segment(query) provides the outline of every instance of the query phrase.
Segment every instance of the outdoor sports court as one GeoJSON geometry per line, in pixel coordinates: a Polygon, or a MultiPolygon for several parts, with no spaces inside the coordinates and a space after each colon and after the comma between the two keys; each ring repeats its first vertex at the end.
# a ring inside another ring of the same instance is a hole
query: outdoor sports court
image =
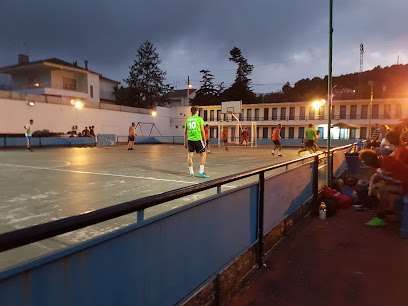
{"type": "MultiPolygon", "coordinates": [[[[297,148],[283,148],[283,157],[271,156],[272,146],[255,147],[257,148],[233,146],[227,151],[222,147],[211,147],[212,154],[208,154],[205,171],[211,178],[189,177],[187,165],[187,150],[181,145],[157,144],[155,145],[135,145],[135,151],[128,151],[127,146],[79,148],[38,148],[31,152],[27,152],[23,149],[9,149],[0,151],[0,182],[2,189],[0,196],[0,233],[6,232],[86,212],[167,191],[196,184],[205,181],[294,159],[297,155],[297,148]]],[[[26,246],[5,252],[0,255],[0,270],[4,268],[83,241],[136,222],[136,213],[128,215],[26,246]]],[[[216,193],[215,188],[144,210],[147,218],[216,193]]],[[[256,176],[221,186],[223,191],[257,180],[256,176]]],[[[198,174],[200,156],[194,155],[194,171],[198,174]]],[[[286,169],[282,168],[267,173],[273,174],[286,169]]]]}

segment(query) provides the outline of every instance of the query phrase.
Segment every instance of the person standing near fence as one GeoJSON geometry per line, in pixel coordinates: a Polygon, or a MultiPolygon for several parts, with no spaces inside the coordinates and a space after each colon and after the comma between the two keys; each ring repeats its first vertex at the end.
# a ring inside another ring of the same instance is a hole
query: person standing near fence
{"type": "Polygon", "coordinates": [[[32,130],[32,125],[34,122],[34,120],[32,119],[30,119],[28,124],[27,124],[24,126],[26,139],[27,139],[27,151],[32,152],[33,152],[31,148],[32,130]]]}
{"type": "Polygon", "coordinates": [[[191,109],[192,116],[186,120],[185,129],[184,145],[187,150],[188,148],[188,166],[190,174],[190,177],[194,177],[193,160],[193,156],[194,152],[201,154],[200,168],[198,176],[204,178],[209,178],[209,176],[204,173],[204,169],[206,161],[205,133],[204,128],[204,122],[202,118],[198,116],[198,107],[194,106],[191,109]]]}
{"type": "Polygon", "coordinates": [[[133,121],[132,124],[129,129],[128,142],[128,151],[133,150],[134,150],[134,146],[135,136],[137,136],[135,130],[135,124],[133,121]]]}
{"type": "Polygon", "coordinates": [[[272,130],[271,135],[272,140],[274,144],[274,147],[271,154],[274,156],[275,150],[278,149],[278,156],[281,157],[282,157],[281,152],[281,146],[282,148],[280,141],[281,137],[280,134],[282,126],[281,124],[278,124],[278,126],[272,130]]]}

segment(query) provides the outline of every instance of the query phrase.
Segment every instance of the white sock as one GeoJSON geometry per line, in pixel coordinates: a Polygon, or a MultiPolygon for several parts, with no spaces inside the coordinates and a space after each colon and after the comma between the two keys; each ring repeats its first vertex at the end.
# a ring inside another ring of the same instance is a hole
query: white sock
{"type": "Polygon", "coordinates": [[[194,174],[193,166],[189,166],[188,169],[189,167],[190,174],[194,175],[192,174],[194,174]]]}
{"type": "Polygon", "coordinates": [[[273,149],[272,152],[273,153],[276,151],[273,149]]]}
{"type": "Polygon", "coordinates": [[[202,165],[200,165],[200,168],[199,173],[204,173],[204,166],[202,165]]]}

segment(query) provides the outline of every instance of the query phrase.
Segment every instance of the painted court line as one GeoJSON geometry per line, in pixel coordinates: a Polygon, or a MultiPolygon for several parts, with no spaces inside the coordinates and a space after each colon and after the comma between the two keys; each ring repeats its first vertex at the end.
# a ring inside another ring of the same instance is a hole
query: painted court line
{"type": "MultiPolygon", "coordinates": [[[[117,174],[103,173],[94,172],[82,171],[72,170],[60,169],[44,167],[26,166],[22,165],[8,164],[4,163],[0,163],[0,165],[17,167],[34,169],[43,170],[57,171],[62,172],[66,172],[82,174],[87,174],[96,175],[107,176],[120,177],[129,178],[144,179],[158,181],[162,181],[180,183],[192,184],[192,182],[186,181],[177,180],[165,179],[154,178],[150,177],[146,177],[134,176],[117,174]]],[[[235,186],[227,185],[223,185],[223,187],[235,188],[235,186]]]]}

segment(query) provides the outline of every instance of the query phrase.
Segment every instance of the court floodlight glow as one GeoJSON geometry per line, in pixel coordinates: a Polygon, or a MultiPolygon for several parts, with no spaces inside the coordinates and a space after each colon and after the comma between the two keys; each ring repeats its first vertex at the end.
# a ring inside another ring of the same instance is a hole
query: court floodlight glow
{"type": "Polygon", "coordinates": [[[79,101],[77,101],[75,102],[75,106],[77,109],[81,109],[83,107],[83,103],[79,101]]]}
{"type": "Polygon", "coordinates": [[[157,115],[156,111],[153,111],[152,114],[152,116],[156,116],[157,115]]]}
{"type": "Polygon", "coordinates": [[[312,105],[317,111],[319,109],[322,104],[322,102],[320,101],[314,101],[312,104],[312,105]]]}
{"type": "Polygon", "coordinates": [[[70,100],[70,104],[73,105],[75,104],[75,100],[71,99],[73,100],[70,100]]]}
{"type": "Polygon", "coordinates": [[[188,84],[188,88],[192,88],[192,84],[188,84]]]}
{"type": "Polygon", "coordinates": [[[35,102],[28,102],[28,105],[31,106],[35,106],[35,102]]]}

